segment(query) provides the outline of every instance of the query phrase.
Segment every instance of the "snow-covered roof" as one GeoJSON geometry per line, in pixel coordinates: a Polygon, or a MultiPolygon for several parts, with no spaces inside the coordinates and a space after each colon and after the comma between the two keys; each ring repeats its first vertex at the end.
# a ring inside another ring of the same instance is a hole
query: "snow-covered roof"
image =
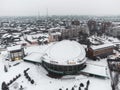
{"type": "Polygon", "coordinates": [[[56,33],[51,33],[51,35],[61,35],[61,33],[59,32],[54,32],[56,33]]]}
{"type": "MultiPolygon", "coordinates": [[[[37,34],[33,35],[27,35],[27,39],[32,42],[37,41],[38,38],[40,37],[44,37],[44,39],[46,42],[45,38],[48,40],[49,35],[47,34],[37,34]],[[36,39],[33,39],[34,38],[36,39]]],[[[43,39],[42,38],[42,40],[43,40],[43,39]]]]}
{"type": "Polygon", "coordinates": [[[15,46],[7,47],[7,50],[10,51],[20,50],[22,47],[21,45],[17,45],[15,46]]]}
{"type": "Polygon", "coordinates": [[[44,39],[40,39],[38,40],[44,42],[45,41],[49,41],[49,39],[47,38],[42,38],[44,39]]]}
{"type": "Polygon", "coordinates": [[[120,27],[120,26],[115,26],[111,29],[119,29],[120,27]]]}
{"type": "Polygon", "coordinates": [[[108,43],[100,45],[94,46],[96,45],[94,45],[90,47],[94,50],[98,49],[103,48],[114,46],[114,44],[108,43]]]}
{"type": "Polygon", "coordinates": [[[42,53],[34,52],[30,54],[23,59],[26,61],[35,62],[36,63],[40,63],[41,61],[41,59],[40,59],[43,54],[42,53]]]}
{"type": "Polygon", "coordinates": [[[109,73],[108,70],[109,69],[105,66],[96,65],[96,64],[87,63],[87,65],[86,63],[87,67],[81,71],[83,72],[95,75],[103,77],[108,78],[110,77],[108,73],[109,73]]]}
{"type": "Polygon", "coordinates": [[[11,35],[7,33],[5,34],[0,38],[8,38],[12,36],[13,35],[11,35]]]}
{"type": "Polygon", "coordinates": [[[60,29],[60,27],[54,27],[56,28],[51,28],[49,29],[50,31],[60,29]]]}
{"type": "Polygon", "coordinates": [[[83,46],[78,43],[79,42],[67,40],[62,40],[64,41],[58,42],[56,43],[46,50],[46,51],[43,57],[45,58],[43,59],[47,62],[57,62],[57,63],[62,65],[75,64],[79,64],[84,62],[85,60],[85,56],[86,54],[84,49],[83,46]]]}

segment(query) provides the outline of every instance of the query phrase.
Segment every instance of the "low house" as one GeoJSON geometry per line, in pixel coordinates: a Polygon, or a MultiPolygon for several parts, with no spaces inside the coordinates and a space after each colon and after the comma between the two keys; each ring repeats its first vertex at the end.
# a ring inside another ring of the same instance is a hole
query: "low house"
{"type": "Polygon", "coordinates": [[[15,45],[17,46],[12,46],[7,48],[7,50],[9,54],[10,60],[13,61],[20,60],[24,58],[22,57],[26,56],[24,54],[24,50],[22,46],[23,45],[15,45]]]}

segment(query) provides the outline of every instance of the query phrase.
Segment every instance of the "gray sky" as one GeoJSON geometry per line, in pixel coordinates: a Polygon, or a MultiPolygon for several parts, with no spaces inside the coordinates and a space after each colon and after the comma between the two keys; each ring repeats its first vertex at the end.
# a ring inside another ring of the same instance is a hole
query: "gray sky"
{"type": "Polygon", "coordinates": [[[38,15],[38,11],[40,15],[46,15],[47,9],[48,8],[49,15],[120,15],[120,0],[0,0],[0,16],[17,16],[17,15],[21,16],[22,14],[22,16],[26,15],[24,16],[38,15]]]}

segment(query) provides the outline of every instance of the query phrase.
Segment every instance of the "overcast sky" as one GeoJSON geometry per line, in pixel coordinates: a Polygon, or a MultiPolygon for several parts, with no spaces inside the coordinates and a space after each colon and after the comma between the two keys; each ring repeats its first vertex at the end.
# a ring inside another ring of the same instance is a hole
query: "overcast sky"
{"type": "Polygon", "coordinates": [[[51,15],[120,15],[120,0],[0,0],[0,16],[29,16],[33,15],[37,16],[39,12],[40,15],[46,15],[47,9],[48,7],[48,14],[51,15]]]}

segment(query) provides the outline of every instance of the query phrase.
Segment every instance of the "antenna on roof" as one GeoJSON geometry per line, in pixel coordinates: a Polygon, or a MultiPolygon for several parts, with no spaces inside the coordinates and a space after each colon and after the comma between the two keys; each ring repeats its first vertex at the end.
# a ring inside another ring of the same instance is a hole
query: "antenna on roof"
{"type": "Polygon", "coordinates": [[[46,12],[47,24],[48,26],[48,7],[46,11],[46,12]]]}
{"type": "Polygon", "coordinates": [[[47,16],[48,18],[48,7],[46,11],[47,16]]]}
{"type": "Polygon", "coordinates": [[[38,8],[38,21],[40,18],[40,13],[38,8]]]}
{"type": "Polygon", "coordinates": [[[46,29],[47,31],[48,23],[48,7],[46,10],[46,29]]]}
{"type": "Polygon", "coordinates": [[[46,30],[48,30],[48,34],[49,34],[51,40],[51,32],[48,28],[48,7],[46,10],[46,20],[47,18],[46,23],[46,30]]]}

